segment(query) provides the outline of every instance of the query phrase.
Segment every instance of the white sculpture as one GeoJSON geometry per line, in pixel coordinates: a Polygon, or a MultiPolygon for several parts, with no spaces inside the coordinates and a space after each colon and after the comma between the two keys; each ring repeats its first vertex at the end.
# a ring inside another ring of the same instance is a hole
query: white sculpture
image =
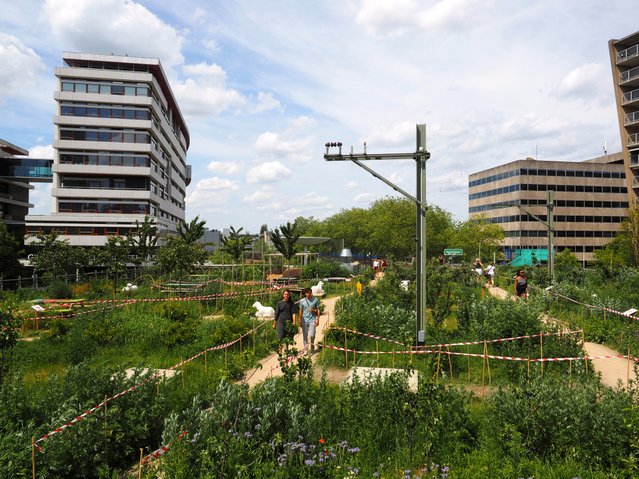
{"type": "Polygon", "coordinates": [[[323,281],[319,281],[317,285],[311,286],[311,290],[313,295],[315,296],[324,294],[323,286],[324,282],[323,281]]]}
{"type": "Polygon", "coordinates": [[[256,311],[255,316],[256,318],[265,319],[269,319],[274,317],[274,310],[272,307],[268,307],[264,306],[258,301],[256,301],[253,305],[253,307],[257,309],[257,313],[256,311]]]}
{"type": "Polygon", "coordinates": [[[410,282],[409,280],[403,280],[401,281],[400,282],[400,288],[405,291],[408,291],[410,282]]]}

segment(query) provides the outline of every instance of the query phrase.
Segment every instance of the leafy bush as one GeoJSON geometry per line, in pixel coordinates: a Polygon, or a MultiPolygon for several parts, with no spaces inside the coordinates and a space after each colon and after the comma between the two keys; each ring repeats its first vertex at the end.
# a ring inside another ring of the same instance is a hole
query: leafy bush
{"type": "Polygon", "coordinates": [[[48,289],[48,294],[51,298],[58,299],[69,299],[73,297],[73,292],[71,286],[65,282],[60,280],[54,280],[50,285],[48,289]]]}
{"type": "Polygon", "coordinates": [[[348,277],[350,274],[348,270],[340,263],[332,261],[319,260],[319,261],[312,262],[303,267],[301,277],[303,279],[313,279],[318,278],[320,279],[330,277],[348,277]]]}

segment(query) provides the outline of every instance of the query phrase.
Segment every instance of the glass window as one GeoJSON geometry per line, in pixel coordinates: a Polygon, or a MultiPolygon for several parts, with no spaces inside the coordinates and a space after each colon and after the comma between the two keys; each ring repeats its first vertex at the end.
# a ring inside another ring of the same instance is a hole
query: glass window
{"type": "Polygon", "coordinates": [[[584,177],[590,178],[593,177],[593,172],[591,171],[585,171],[584,173],[584,177]]]}
{"type": "Polygon", "coordinates": [[[111,141],[111,133],[107,131],[99,131],[98,134],[98,141],[104,141],[106,142],[111,141]]]}
{"type": "Polygon", "coordinates": [[[125,132],[123,135],[123,141],[127,143],[133,143],[134,141],[134,133],[129,132],[125,132]]]}
{"type": "Polygon", "coordinates": [[[107,108],[100,108],[99,111],[100,117],[105,118],[110,118],[111,112],[111,110],[107,108]]]}
{"type": "Polygon", "coordinates": [[[136,143],[148,143],[148,134],[146,133],[136,133],[135,135],[135,139],[136,143]]]}
{"type": "Polygon", "coordinates": [[[70,82],[62,82],[62,91],[69,91],[73,92],[74,90],[74,84],[70,82]]]}
{"type": "Polygon", "coordinates": [[[136,94],[136,87],[132,86],[126,86],[124,90],[125,93],[124,94],[128,96],[135,96],[136,94]]]}
{"type": "Polygon", "coordinates": [[[127,119],[135,119],[135,111],[133,110],[124,110],[124,118],[127,119]]]}
{"type": "Polygon", "coordinates": [[[66,116],[71,116],[74,114],[74,110],[73,106],[63,105],[61,107],[61,115],[66,116]]]}
{"type": "Polygon", "coordinates": [[[136,89],[137,96],[148,96],[148,88],[145,86],[137,86],[136,89]]]}
{"type": "Polygon", "coordinates": [[[87,92],[90,93],[99,93],[99,88],[100,88],[98,84],[87,84],[87,92]]]}
{"type": "Polygon", "coordinates": [[[564,177],[566,176],[566,172],[563,170],[557,170],[556,173],[558,177],[564,177]]]}
{"type": "Polygon", "coordinates": [[[123,111],[120,109],[115,108],[111,110],[111,116],[114,118],[122,118],[123,116],[123,111]]]}
{"type": "Polygon", "coordinates": [[[122,142],[123,140],[123,133],[120,131],[115,131],[113,132],[112,133],[112,140],[110,141],[117,142],[122,142]]]}
{"type": "Polygon", "coordinates": [[[98,108],[96,107],[87,107],[86,110],[86,116],[91,117],[97,117],[98,115],[98,108]]]}
{"type": "Polygon", "coordinates": [[[111,86],[109,85],[100,85],[99,90],[100,90],[100,94],[110,94],[111,92],[111,86]]]}
{"type": "Polygon", "coordinates": [[[123,95],[124,93],[124,85],[120,85],[114,84],[115,85],[111,85],[111,94],[114,95],[123,95]]]}

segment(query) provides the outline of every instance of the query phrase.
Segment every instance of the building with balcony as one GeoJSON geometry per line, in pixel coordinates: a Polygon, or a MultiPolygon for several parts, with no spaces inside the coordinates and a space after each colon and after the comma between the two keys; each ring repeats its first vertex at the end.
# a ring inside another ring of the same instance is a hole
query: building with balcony
{"type": "Polygon", "coordinates": [[[636,201],[639,195],[639,31],[619,40],[609,40],[609,47],[613,80],[622,148],[622,152],[624,160],[627,184],[631,202],[636,201]]]}
{"type": "Polygon", "coordinates": [[[629,205],[622,152],[581,162],[540,161],[529,158],[512,162],[469,175],[469,218],[484,217],[490,222],[499,224],[505,230],[504,255],[508,261],[534,252],[537,260],[546,260],[548,256],[548,227],[541,222],[534,219],[531,214],[548,223],[548,197],[551,190],[554,204],[553,212],[555,254],[567,248],[584,264],[593,259],[593,252],[604,247],[617,233],[621,222],[626,218],[629,205]]]}
{"type": "Polygon", "coordinates": [[[59,89],[54,94],[56,104],[52,195],[55,209],[52,215],[27,217],[27,234],[55,231],[75,246],[99,246],[105,244],[109,235],[127,236],[146,215],[153,217],[161,235],[175,233],[178,222],[185,218],[185,194],[192,175],[186,158],[189,145],[189,132],[159,60],[124,56],[71,53],[63,53],[63,66],[55,69],[59,89]]]}
{"type": "Polygon", "coordinates": [[[4,222],[8,229],[17,239],[21,240],[25,233],[25,218],[33,205],[29,201],[29,193],[33,186],[29,183],[36,182],[51,182],[53,160],[26,158],[29,152],[5,140],[0,139],[0,219],[4,222]]]}

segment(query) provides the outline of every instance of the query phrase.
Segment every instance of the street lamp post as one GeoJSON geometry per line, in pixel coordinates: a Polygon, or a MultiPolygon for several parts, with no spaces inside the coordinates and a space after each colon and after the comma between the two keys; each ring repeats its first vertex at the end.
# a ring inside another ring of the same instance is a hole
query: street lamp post
{"type": "Polygon", "coordinates": [[[425,268],[427,263],[426,251],[426,161],[430,158],[430,154],[426,149],[426,129],[425,124],[417,124],[416,129],[416,151],[412,153],[397,153],[367,154],[366,149],[366,144],[364,144],[364,153],[354,154],[351,149],[350,154],[342,155],[342,143],[338,142],[325,143],[326,152],[323,158],[327,161],[351,161],[416,204],[416,228],[417,234],[416,257],[416,281],[417,287],[416,316],[416,337],[418,345],[423,345],[425,340],[426,290],[426,281],[425,268]],[[404,160],[413,159],[416,163],[416,196],[412,195],[361,162],[365,160],[404,160]],[[329,154],[329,148],[339,148],[338,154],[329,154]]]}

